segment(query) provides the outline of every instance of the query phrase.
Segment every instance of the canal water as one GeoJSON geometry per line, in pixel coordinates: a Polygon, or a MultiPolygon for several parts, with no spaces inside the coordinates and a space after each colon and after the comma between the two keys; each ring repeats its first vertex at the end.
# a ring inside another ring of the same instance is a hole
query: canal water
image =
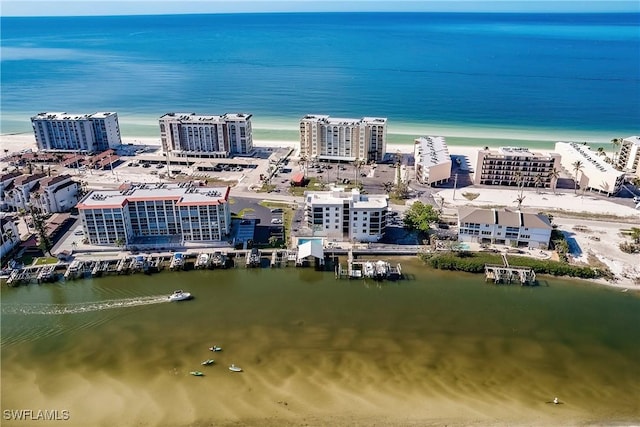
{"type": "Polygon", "coordinates": [[[307,269],[243,269],[162,273],[152,276],[117,276],[71,282],[2,289],[1,363],[3,425],[32,425],[15,419],[7,410],[69,410],[69,421],[51,421],[52,425],[104,426],[279,425],[443,425],[567,425],[640,423],[640,296],[584,282],[544,280],[539,287],[499,286],[485,284],[482,276],[429,270],[415,260],[401,260],[408,280],[389,282],[335,280],[334,275],[307,269]],[[166,303],[166,296],[179,287],[196,296],[188,302],[166,303]],[[227,369],[231,362],[244,369],[239,375],[227,369]],[[208,357],[217,360],[213,366],[200,366],[208,357]],[[188,375],[192,370],[204,371],[204,378],[188,375]],[[224,351],[211,353],[207,347],[219,345],[224,351]],[[561,404],[550,403],[557,395],[561,404]]]}

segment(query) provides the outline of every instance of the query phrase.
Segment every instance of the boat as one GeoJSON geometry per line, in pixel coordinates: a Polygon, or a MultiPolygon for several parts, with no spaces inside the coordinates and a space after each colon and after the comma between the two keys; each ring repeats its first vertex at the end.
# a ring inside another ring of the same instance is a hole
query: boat
{"type": "Polygon", "coordinates": [[[182,253],[175,253],[172,258],[170,266],[171,271],[172,270],[176,269],[180,269],[183,267],[184,263],[184,257],[182,253]]]}
{"type": "Polygon", "coordinates": [[[204,376],[204,373],[200,371],[191,371],[190,374],[194,376],[204,376]]]}
{"type": "Polygon", "coordinates": [[[215,346],[209,347],[209,350],[215,352],[222,351],[222,348],[214,345],[215,346]]]}
{"type": "Polygon", "coordinates": [[[198,256],[197,261],[195,267],[201,269],[208,267],[210,259],[210,255],[206,253],[202,253],[198,256]]]}
{"type": "Polygon", "coordinates": [[[191,294],[189,292],[185,292],[181,290],[176,290],[172,295],[168,296],[169,301],[180,301],[187,300],[192,298],[191,294]]]}
{"type": "Polygon", "coordinates": [[[215,361],[212,359],[208,359],[204,361],[200,364],[204,366],[205,366],[213,364],[215,361]]]}
{"type": "Polygon", "coordinates": [[[233,372],[242,372],[242,369],[239,367],[233,364],[230,367],[229,365],[229,370],[233,372]]]}
{"type": "Polygon", "coordinates": [[[375,266],[373,262],[366,262],[364,265],[364,276],[370,278],[374,277],[375,273],[375,266]]]}

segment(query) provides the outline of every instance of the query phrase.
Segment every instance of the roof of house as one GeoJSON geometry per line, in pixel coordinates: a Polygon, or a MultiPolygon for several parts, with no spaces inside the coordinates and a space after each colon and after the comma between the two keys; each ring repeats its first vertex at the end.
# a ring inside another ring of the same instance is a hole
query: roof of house
{"type": "Polygon", "coordinates": [[[519,211],[513,211],[506,209],[501,210],[493,209],[486,209],[471,207],[464,207],[459,209],[458,215],[461,223],[495,224],[510,227],[519,227],[549,229],[553,228],[552,227],[547,215],[526,213],[519,211]]]}
{"type": "Polygon", "coordinates": [[[314,239],[306,242],[298,246],[298,252],[297,259],[300,260],[312,256],[319,259],[324,259],[324,251],[323,247],[322,240],[318,239],[314,239]]]}

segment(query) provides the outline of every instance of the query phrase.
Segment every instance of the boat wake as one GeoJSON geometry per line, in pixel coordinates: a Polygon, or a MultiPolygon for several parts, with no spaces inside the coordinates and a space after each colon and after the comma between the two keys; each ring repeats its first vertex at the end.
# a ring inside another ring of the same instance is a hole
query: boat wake
{"type": "Polygon", "coordinates": [[[169,301],[165,295],[158,296],[140,297],[92,302],[68,304],[2,304],[1,311],[3,315],[17,314],[36,315],[56,315],[84,313],[118,308],[133,307],[163,303],[169,301]]]}

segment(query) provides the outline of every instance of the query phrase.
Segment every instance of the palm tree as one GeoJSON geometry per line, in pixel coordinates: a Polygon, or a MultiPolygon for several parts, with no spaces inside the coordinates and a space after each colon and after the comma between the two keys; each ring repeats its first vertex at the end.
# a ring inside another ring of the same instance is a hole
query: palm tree
{"type": "Polygon", "coordinates": [[[555,168],[554,167],[550,173],[549,173],[548,177],[551,178],[552,182],[552,188],[555,195],[556,190],[557,182],[560,175],[560,172],[555,168]]]}
{"type": "Polygon", "coordinates": [[[615,164],[615,158],[620,146],[622,142],[622,138],[615,138],[611,140],[612,146],[612,155],[611,160],[612,158],[612,164],[616,165],[615,164]]]}
{"type": "Polygon", "coordinates": [[[574,184],[574,190],[575,194],[577,194],[578,180],[578,172],[579,172],[583,169],[584,165],[584,163],[580,160],[576,160],[573,164],[572,162],[573,170],[575,175],[574,184]]]}
{"type": "Polygon", "coordinates": [[[355,168],[355,183],[356,187],[358,183],[358,178],[362,167],[365,163],[364,160],[358,159],[356,159],[353,163],[353,164],[355,168]]]}
{"type": "Polygon", "coordinates": [[[526,197],[522,193],[522,191],[518,196],[514,202],[517,203],[517,210],[520,210],[523,202],[526,197]]]}
{"type": "Polygon", "coordinates": [[[301,167],[303,172],[303,177],[306,178],[307,174],[308,157],[306,155],[302,155],[299,160],[298,163],[301,167]]]}
{"type": "Polygon", "coordinates": [[[538,188],[539,186],[543,186],[544,182],[544,178],[542,174],[540,173],[536,175],[534,179],[534,184],[536,188],[536,192],[538,192],[539,194],[538,188]]]}
{"type": "Polygon", "coordinates": [[[519,188],[523,181],[523,176],[521,172],[520,171],[516,171],[513,175],[513,176],[515,180],[517,188],[518,186],[519,188]]]}

